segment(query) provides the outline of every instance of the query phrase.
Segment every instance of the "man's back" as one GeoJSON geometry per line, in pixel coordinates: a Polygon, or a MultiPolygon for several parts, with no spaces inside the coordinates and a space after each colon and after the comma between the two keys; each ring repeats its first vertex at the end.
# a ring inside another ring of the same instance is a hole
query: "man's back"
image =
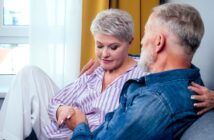
{"type": "Polygon", "coordinates": [[[195,68],[189,69],[183,69],[168,71],[160,73],[155,74],[151,74],[136,80],[129,80],[125,85],[122,91],[119,108],[113,113],[107,114],[105,122],[102,126],[95,131],[95,135],[94,139],[98,139],[100,138],[108,140],[113,138],[114,139],[137,139],[147,140],[158,139],[170,139],[179,138],[186,128],[190,125],[197,119],[197,115],[194,109],[192,99],[191,101],[190,97],[193,93],[187,89],[190,82],[193,81],[202,84],[202,81],[200,77],[199,69],[195,68]]]}
{"type": "MultiPolygon", "coordinates": [[[[170,119],[165,123],[168,123],[166,130],[167,133],[170,133],[174,135],[173,137],[180,137],[183,132],[198,118],[196,111],[193,105],[194,103],[192,99],[191,101],[191,94],[195,94],[189,90],[188,87],[191,82],[192,81],[196,82],[200,84],[204,84],[203,83],[200,76],[199,69],[195,68],[193,69],[185,69],[175,70],[159,73],[156,75],[158,76],[152,75],[156,78],[152,78],[155,82],[151,84],[149,84],[149,88],[155,96],[156,94],[158,97],[162,102],[165,106],[167,110],[169,115],[170,115],[168,119],[170,119]]],[[[151,81],[151,77],[150,80],[148,81],[151,81]]],[[[164,122],[166,121],[165,119],[164,122]]]]}

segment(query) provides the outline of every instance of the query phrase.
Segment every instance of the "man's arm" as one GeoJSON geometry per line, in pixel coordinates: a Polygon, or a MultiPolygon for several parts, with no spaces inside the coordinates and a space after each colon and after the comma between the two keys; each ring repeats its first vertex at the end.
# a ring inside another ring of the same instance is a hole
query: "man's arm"
{"type": "Polygon", "coordinates": [[[83,67],[81,71],[79,76],[80,76],[84,73],[87,73],[85,74],[89,75],[94,72],[95,69],[100,65],[98,61],[95,59],[90,59],[88,63],[85,65],[83,67]]]}
{"type": "Polygon", "coordinates": [[[90,132],[87,123],[83,121],[79,121],[79,124],[71,120],[69,123],[72,124],[76,124],[73,135],[72,140],[78,140],[101,139],[105,140],[120,139],[130,139],[134,140],[143,139],[153,139],[162,137],[167,131],[165,129],[169,120],[169,113],[161,99],[157,96],[149,94],[145,94],[140,96],[135,97],[133,101],[128,106],[124,106],[120,105],[118,109],[115,111],[113,116],[107,114],[106,121],[93,133],[90,132]],[[109,119],[108,116],[112,116],[109,119]]]}

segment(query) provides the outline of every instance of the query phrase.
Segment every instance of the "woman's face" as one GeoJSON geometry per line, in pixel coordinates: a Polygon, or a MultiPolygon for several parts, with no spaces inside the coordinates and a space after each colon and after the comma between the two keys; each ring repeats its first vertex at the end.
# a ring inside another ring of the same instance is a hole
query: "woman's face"
{"type": "Polygon", "coordinates": [[[95,53],[98,60],[103,68],[108,71],[112,71],[119,68],[119,67],[123,65],[128,55],[128,51],[130,44],[124,41],[122,41],[111,35],[109,35],[101,33],[97,33],[94,35],[95,43],[95,53]]]}

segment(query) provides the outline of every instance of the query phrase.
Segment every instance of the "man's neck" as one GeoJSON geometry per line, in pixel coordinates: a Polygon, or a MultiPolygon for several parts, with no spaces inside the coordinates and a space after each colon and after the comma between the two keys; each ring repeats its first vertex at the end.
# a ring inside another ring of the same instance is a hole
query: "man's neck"
{"type": "Polygon", "coordinates": [[[173,62],[172,61],[168,62],[170,61],[166,61],[163,63],[159,63],[161,64],[156,63],[155,65],[151,66],[149,72],[152,73],[156,73],[166,71],[178,69],[187,69],[191,67],[191,61],[187,61],[186,59],[186,61],[183,59],[177,59],[177,60],[173,62]]]}

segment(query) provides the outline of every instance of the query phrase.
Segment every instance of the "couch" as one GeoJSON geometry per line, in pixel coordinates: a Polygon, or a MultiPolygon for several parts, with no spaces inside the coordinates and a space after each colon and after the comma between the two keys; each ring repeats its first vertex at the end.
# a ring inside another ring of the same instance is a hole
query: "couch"
{"type": "Polygon", "coordinates": [[[212,110],[208,112],[203,115],[190,126],[184,133],[181,138],[181,140],[214,140],[214,110],[212,110]]]}

